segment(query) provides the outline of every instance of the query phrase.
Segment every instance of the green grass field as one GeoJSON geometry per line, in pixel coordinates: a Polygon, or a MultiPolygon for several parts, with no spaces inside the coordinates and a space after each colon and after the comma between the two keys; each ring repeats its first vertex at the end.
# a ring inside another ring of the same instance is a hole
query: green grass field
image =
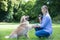
{"type": "MultiPolygon", "coordinates": [[[[51,38],[46,39],[48,38],[41,38],[41,39],[37,37],[36,37],[34,33],[35,33],[34,29],[30,30],[28,34],[29,34],[30,38],[30,40],[60,40],[60,24],[53,24],[53,34],[49,37],[51,38]]],[[[0,24],[0,40],[16,40],[16,38],[9,39],[11,38],[8,39],[4,38],[5,36],[10,34],[14,29],[15,28],[20,24],[0,24]]],[[[26,38],[22,37],[18,40],[28,40],[26,38]]]]}

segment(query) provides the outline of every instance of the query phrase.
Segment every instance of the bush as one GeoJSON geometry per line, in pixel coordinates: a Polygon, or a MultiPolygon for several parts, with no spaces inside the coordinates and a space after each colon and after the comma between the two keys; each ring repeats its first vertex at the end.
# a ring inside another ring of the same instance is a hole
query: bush
{"type": "MultiPolygon", "coordinates": [[[[31,0],[28,1],[28,2],[26,2],[24,0],[0,0],[0,3],[1,5],[0,5],[0,13],[1,15],[0,15],[0,21],[7,21],[8,22],[16,21],[17,22],[18,21],[19,23],[21,16],[23,16],[23,15],[29,15],[30,16],[30,21],[34,20],[36,22],[38,21],[38,15],[41,14],[41,7],[42,5],[47,5],[49,9],[50,15],[51,15],[52,19],[56,16],[60,15],[59,13],[60,13],[60,9],[59,9],[60,7],[59,6],[60,6],[60,3],[59,0],[33,0],[33,1],[31,0]],[[49,2],[49,4],[46,3],[49,2]],[[4,17],[3,16],[4,16],[4,17]]],[[[58,17],[57,18],[58,18],[58,17]]],[[[58,20],[59,20],[59,19],[58,20]]]]}

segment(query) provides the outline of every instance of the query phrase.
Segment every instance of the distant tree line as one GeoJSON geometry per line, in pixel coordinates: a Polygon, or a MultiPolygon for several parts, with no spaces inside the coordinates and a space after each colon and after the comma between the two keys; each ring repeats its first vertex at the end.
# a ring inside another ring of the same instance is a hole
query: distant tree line
{"type": "Polygon", "coordinates": [[[38,20],[38,15],[41,14],[41,6],[43,5],[47,5],[49,9],[49,12],[53,20],[58,21],[60,20],[60,0],[27,0],[29,1],[25,0],[0,0],[0,22],[14,22],[12,21],[19,22],[21,17],[21,16],[25,15],[29,15],[30,17],[30,21],[34,21],[37,22],[38,20]]]}

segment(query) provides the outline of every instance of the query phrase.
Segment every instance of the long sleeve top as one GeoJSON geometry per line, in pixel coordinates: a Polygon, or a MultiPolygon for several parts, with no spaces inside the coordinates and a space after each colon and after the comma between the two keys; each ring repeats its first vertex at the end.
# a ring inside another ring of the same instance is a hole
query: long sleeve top
{"type": "Polygon", "coordinates": [[[44,14],[42,20],[40,24],[40,28],[43,28],[41,29],[49,33],[50,34],[52,34],[52,21],[50,16],[49,13],[45,13],[47,14],[45,16],[44,14]]]}

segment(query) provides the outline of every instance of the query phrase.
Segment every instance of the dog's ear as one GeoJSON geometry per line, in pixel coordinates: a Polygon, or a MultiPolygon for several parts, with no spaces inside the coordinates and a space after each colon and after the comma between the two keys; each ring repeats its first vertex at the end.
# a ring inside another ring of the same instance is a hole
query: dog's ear
{"type": "Polygon", "coordinates": [[[22,16],[20,22],[21,23],[25,21],[25,16],[22,16]]]}

